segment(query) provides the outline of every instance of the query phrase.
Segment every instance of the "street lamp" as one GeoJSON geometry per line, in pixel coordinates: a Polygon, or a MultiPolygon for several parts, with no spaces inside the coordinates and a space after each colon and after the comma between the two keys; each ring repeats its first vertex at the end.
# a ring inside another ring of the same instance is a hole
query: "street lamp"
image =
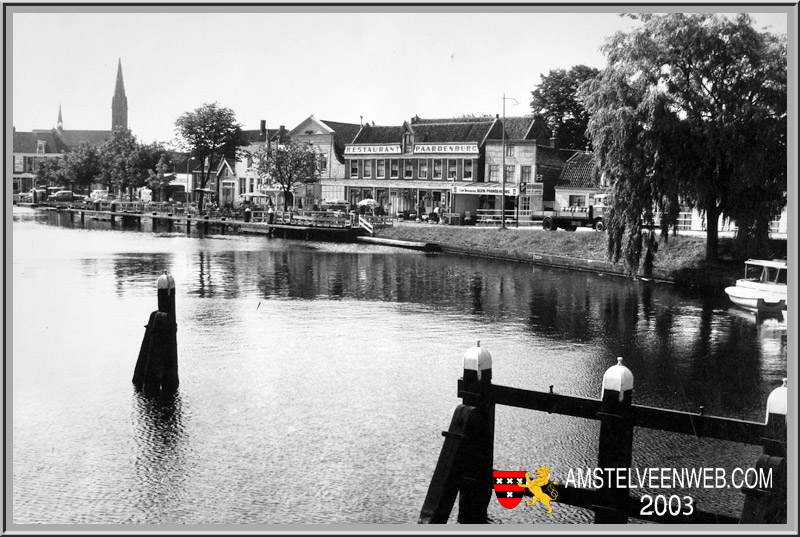
{"type": "Polygon", "coordinates": [[[513,100],[516,104],[520,104],[514,97],[507,97],[503,93],[503,104],[502,141],[502,148],[501,193],[501,229],[505,229],[505,191],[506,175],[505,158],[506,154],[505,137],[505,104],[506,100],[513,100]]]}

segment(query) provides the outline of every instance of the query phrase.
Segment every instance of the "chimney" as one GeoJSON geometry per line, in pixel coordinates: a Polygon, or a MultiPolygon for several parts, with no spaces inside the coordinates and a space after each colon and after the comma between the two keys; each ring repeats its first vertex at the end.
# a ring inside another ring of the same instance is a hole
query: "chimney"
{"type": "Polygon", "coordinates": [[[262,119],[260,122],[260,134],[261,136],[265,136],[266,134],[266,121],[262,119]]]}
{"type": "Polygon", "coordinates": [[[550,147],[556,149],[558,149],[558,140],[556,136],[552,136],[550,139],[550,147]]]}

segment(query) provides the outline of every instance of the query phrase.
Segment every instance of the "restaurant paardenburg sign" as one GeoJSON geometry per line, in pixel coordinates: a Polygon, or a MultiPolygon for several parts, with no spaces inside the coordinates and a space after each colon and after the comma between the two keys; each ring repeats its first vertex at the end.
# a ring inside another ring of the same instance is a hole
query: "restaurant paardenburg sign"
{"type": "Polygon", "coordinates": [[[400,154],[401,152],[400,144],[388,144],[384,145],[363,145],[345,146],[345,154],[400,154]]]}
{"type": "Polygon", "coordinates": [[[478,145],[469,143],[461,144],[429,144],[414,144],[414,153],[459,153],[478,154],[478,145]]]}

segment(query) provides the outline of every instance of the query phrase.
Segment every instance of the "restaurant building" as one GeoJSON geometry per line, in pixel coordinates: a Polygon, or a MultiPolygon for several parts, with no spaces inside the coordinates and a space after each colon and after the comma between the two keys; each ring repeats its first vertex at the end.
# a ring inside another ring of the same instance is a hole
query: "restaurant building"
{"type": "Polygon", "coordinates": [[[399,126],[387,126],[363,125],[353,141],[345,146],[346,176],[341,182],[342,196],[353,204],[365,198],[375,199],[387,214],[409,214],[421,211],[427,215],[437,206],[448,212],[461,212],[471,209],[473,204],[459,201],[459,196],[453,196],[455,186],[473,185],[484,182],[484,147],[489,135],[501,133],[498,117],[442,119],[423,119],[415,117],[399,126]]]}

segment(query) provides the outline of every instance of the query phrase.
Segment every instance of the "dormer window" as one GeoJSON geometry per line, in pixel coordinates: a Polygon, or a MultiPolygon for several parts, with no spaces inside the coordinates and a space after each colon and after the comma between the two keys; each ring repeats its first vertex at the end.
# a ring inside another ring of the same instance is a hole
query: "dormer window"
{"type": "Polygon", "coordinates": [[[44,154],[46,151],[46,141],[40,140],[37,141],[37,146],[36,153],[39,154],[44,154]]]}
{"type": "Polygon", "coordinates": [[[412,138],[410,133],[405,133],[404,136],[404,152],[409,153],[411,153],[412,149],[412,138]]]}

